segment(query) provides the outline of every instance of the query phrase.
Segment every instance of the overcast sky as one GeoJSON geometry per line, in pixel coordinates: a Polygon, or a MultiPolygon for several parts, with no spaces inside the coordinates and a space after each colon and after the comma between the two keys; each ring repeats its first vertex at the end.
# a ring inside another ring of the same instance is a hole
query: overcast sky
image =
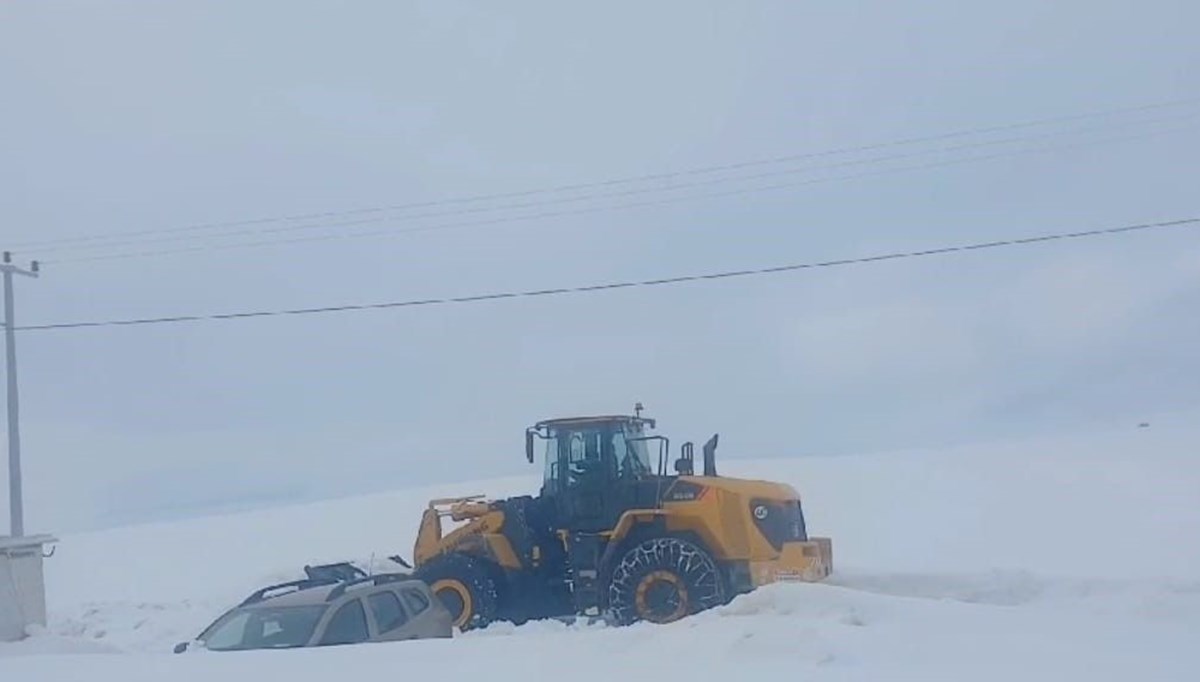
{"type": "MultiPolygon", "coordinates": [[[[0,5],[0,246],[535,190],[840,149],[962,130],[1183,100],[1200,94],[1200,5],[1187,0],[1137,2],[607,2],[56,2],[11,0],[0,5]]],[[[1124,424],[1200,405],[1200,240],[1195,226],[1160,231],[743,279],[464,305],[153,326],[21,332],[19,340],[29,531],[58,531],[529,470],[522,457],[522,428],[541,417],[630,410],[640,400],[676,443],[721,432],[723,457],[830,455],[1124,424]]],[[[23,248],[17,256],[50,260],[40,281],[19,280],[20,324],[380,302],[578,285],[815,261],[1198,216],[1200,103],[708,174],[576,191],[349,216],[376,222],[282,221],[23,248]],[[229,245],[334,234],[352,237],[230,249],[229,245]],[[102,261],[80,257],[220,247],[102,261]],[[412,232],[413,228],[496,218],[490,224],[412,232]],[[670,190],[671,182],[710,181],[697,189],[670,190]],[[689,195],[709,195],[652,205],[621,205],[689,195]]]]}

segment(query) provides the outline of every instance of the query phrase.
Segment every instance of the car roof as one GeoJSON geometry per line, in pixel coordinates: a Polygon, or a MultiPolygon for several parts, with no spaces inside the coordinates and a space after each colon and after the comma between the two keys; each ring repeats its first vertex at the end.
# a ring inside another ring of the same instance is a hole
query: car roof
{"type": "Polygon", "coordinates": [[[248,608],[261,607],[294,606],[324,604],[327,598],[336,586],[331,584],[303,589],[269,597],[247,605],[248,608]]]}

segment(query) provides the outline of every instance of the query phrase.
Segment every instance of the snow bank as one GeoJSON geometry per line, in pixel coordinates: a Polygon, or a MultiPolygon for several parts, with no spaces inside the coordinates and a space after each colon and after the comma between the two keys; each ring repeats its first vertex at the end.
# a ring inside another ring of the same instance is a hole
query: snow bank
{"type": "Polygon", "coordinates": [[[826,584],[776,585],[739,598],[729,605],[670,626],[640,625],[618,629],[553,621],[522,626],[501,624],[451,640],[299,651],[175,656],[167,652],[249,591],[267,582],[296,577],[305,563],[350,560],[382,566],[386,555],[410,553],[418,515],[429,498],[486,492],[497,496],[536,490],[535,477],[410,490],[298,507],[127,528],[65,538],[47,565],[51,622],[48,632],[0,649],[0,676],[14,671],[31,680],[90,679],[101,681],[241,679],[268,675],[299,682],[336,676],[389,674],[524,680],[568,674],[579,680],[681,676],[700,680],[800,675],[808,679],[1078,679],[1186,680],[1200,665],[1200,650],[1193,642],[1200,626],[1200,463],[1195,447],[1200,428],[1142,429],[939,451],[744,461],[725,457],[720,466],[724,474],[780,479],[796,484],[804,496],[811,532],[834,537],[836,572],[826,584]]]}
{"type": "Polygon", "coordinates": [[[75,654],[2,659],[0,670],[32,680],[94,679],[103,682],[182,682],[256,678],[283,679],[296,682],[389,675],[509,681],[568,677],[579,682],[683,677],[698,680],[797,678],[816,680],[942,679],[1001,680],[1185,680],[1200,662],[1194,646],[1195,611],[1187,628],[1151,620],[1101,619],[1073,610],[1036,610],[915,597],[892,596],[827,585],[779,585],[742,597],[728,606],[670,626],[639,625],[619,629],[551,623],[496,627],[456,639],[309,650],[225,654],[105,656],[75,654]]]}

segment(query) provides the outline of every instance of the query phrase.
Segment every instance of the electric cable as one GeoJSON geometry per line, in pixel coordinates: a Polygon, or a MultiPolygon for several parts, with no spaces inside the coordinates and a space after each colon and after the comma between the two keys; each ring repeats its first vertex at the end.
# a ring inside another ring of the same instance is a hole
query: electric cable
{"type": "MultiPolygon", "coordinates": [[[[633,202],[496,217],[407,227],[392,227],[363,231],[341,231],[318,235],[216,244],[204,244],[174,248],[123,252],[46,260],[41,262],[54,265],[154,257],[168,255],[182,255],[213,251],[332,241],[462,229],[491,225],[520,223],[551,218],[584,215],[639,208],[670,205],[679,203],[796,188],[800,187],[966,164],[1002,158],[1086,148],[1097,145],[1134,141],[1194,129],[1186,127],[1079,143],[1028,148],[887,168],[859,173],[814,178],[718,191],[656,198],[633,202]]],[[[357,221],[335,225],[341,227],[362,224],[357,221]]],[[[372,219],[361,222],[377,222],[372,219]]]]}
{"type": "Polygon", "coordinates": [[[470,203],[608,187],[641,182],[663,180],[846,154],[856,153],[1060,123],[1190,106],[1200,103],[1200,98],[1194,98],[1022,121],[1013,123],[956,130],[949,132],[827,150],[657,173],[638,175],[593,182],[567,184],[558,186],[353,209],[296,214],[250,219],[196,224],[172,227],[120,231],[106,234],[21,242],[11,246],[20,249],[41,249],[46,252],[63,245],[102,242],[120,238],[204,231],[232,227],[258,225],[281,222],[291,222],[470,203]]]}
{"type": "Polygon", "coordinates": [[[31,331],[126,326],[138,326],[174,323],[321,314],[343,312],[474,303],[510,299],[565,295],[706,281],[724,280],[814,269],[848,266],[1001,248],[1128,233],[1144,233],[1167,228],[1200,224],[1200,216],[1166,221],[1080,231],[952,245],[919,250],[894,252],[871,256],[665,277],[531,290],[484,293],[464,296],[403,300],[388,302],[210,314],[42,324],[16,327],[16,331],[31,331]]]}

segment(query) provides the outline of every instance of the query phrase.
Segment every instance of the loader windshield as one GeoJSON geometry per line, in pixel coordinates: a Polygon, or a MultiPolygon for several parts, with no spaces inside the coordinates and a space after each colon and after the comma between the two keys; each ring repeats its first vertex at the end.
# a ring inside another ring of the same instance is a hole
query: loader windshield
{"type": "Polygon", "coordinates": [[[618,465],[623,476],[638,477],[650,475],[653,471],[649,454],[648,442],[644,440],[632,440],[644,437],[644,431],[640,426],[626,425],[619,436],[620,446],[616,451],[618,465]]]}

